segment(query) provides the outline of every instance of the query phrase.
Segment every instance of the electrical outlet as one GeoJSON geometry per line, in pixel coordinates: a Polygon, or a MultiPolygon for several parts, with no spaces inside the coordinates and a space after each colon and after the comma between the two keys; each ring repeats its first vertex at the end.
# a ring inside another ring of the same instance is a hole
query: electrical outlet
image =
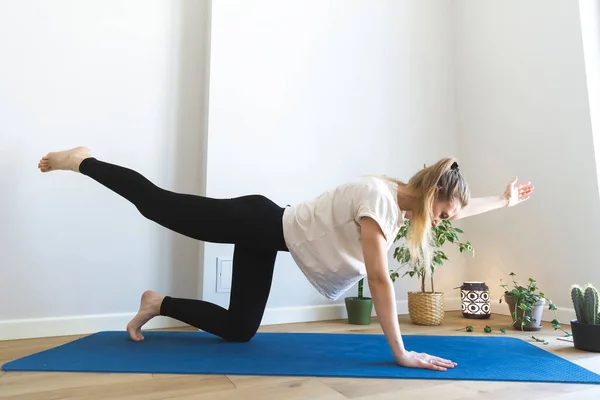
{"type": "Polygon", "coordinates": [[[216,292],[221,293],[226,293],[230,292],[231,288],[232,270],[233,265],[233,260],[228,258],[222,258],[218,257],[217,260],[216,283],[216,292]]]}

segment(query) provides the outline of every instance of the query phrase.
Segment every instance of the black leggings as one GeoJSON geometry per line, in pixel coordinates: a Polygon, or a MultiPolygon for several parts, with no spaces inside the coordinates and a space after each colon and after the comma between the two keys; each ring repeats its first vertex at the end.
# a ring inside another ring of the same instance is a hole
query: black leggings
{"type": "Polygon", "coordinates": [[[209,242],[234,244],[233,266],[229,309],[205,301],[168,297],[164,298],[159,314],[173,318],[230,341],[249,341],[255,334],[260,326],[270,291],[277,251],[288,251],[283,237],[282,218],[284,209],[262,195],[251,195],[229,199],[217,199],[195,195],[175,193],[158,187],[136,171],[88,157],[78,166],[81,173],[95,180],[131,202],[143,216],[173,231],[198,240],[209,242]]]}

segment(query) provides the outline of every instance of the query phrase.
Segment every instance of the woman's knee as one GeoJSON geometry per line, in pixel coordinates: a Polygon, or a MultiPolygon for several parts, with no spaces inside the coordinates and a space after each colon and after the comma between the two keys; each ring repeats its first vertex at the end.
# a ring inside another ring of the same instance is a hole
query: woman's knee
{"type": "Polygon", "coordinates": [[[227,334],[224,338],[229,341],[236,342],[249,342],[256,334],[258,330],[259,325],[254,322],[245,321],[242,319],[234,319],[229,325],[227,334]]]}
{"type": "Polygon", "coordinates": [[[234,342],[249,342],[254,337],[256,332],[244,331],[240,331],[242,332],[233,333],[229,339],[227,340],[234,342]]]}

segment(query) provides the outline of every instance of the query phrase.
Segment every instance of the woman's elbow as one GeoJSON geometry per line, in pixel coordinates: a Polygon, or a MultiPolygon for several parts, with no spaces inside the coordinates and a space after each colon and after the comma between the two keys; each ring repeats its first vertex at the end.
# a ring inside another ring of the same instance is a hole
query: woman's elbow
{"type": "Polygon", "coordinates": [[[382,288],[386,290],[390,288],[392,285],[392,281],[389,275],[381,274],[376,274],[378,275],[368,277],[368,281],[370,286],[371,286],[371,291],[376,290],[380,288],[382,288]]]}

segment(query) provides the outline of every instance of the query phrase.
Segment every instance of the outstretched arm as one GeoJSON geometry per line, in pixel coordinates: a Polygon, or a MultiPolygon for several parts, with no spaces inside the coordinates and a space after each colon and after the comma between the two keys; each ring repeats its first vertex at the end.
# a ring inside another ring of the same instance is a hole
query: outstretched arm
{"type": "Polygon", "coordinates": [[[415,368],[423,368],[444,371],[448,368],[453,368],[457,363],[423,353],[417,353],[413,351],[407,351],[404,346],[399,326],[393,283],[389,275],[385,238],[378,224],[372,219],[364,216],[361,220],[361,239],[370,290],[376,312],[388,343],[392,351],[396,363],[401,366],[415,368]]]}
{"type": "Polygon", "coordinates": [[[516,205],[529,199],[534,187],[531,182],[527,182],[517,185],[517,177],[515,177],[507,186],[505,190],[502,194],[496,196],[492,196],[472,198],[467,206],[461,209],[451,220],[455,220],[464,218],[502,208],[516,205]]]}
{"type": "Polygon", "coordinates": [[[402,357],[406,351],[400,333],[394,288],[388,273],[387,262],[386,242],[378,224],[372,219],[364,216],[361,221],[361,240],[363,249],[365,265],[367,270],[367,277],[376,312],[385,335],[395,358],[402,357]]]}

